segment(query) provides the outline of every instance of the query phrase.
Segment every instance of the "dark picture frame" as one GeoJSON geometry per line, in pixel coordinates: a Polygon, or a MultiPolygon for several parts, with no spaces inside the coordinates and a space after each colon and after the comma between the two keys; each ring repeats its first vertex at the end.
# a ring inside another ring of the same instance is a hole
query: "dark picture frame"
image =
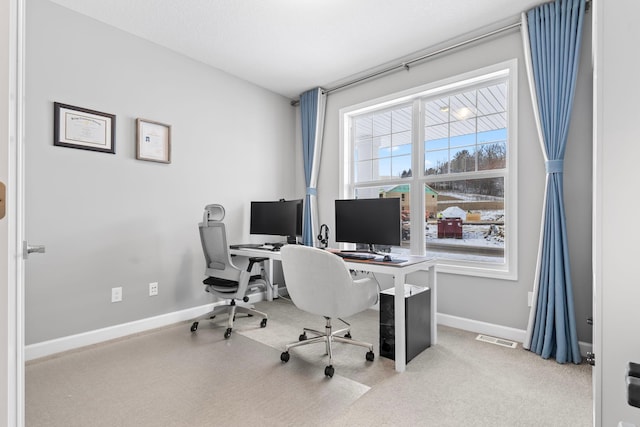
{"type": "Polygon", "coordinates": [[[138,118],[136,121],[136,159],[141,160],[171,164],[171,126],[166,124],[155,121],[138,118]]]}
{"type": "Polygon", "coordinates": [[[97,111],[61,103],[54,102],[54,145],[59,146],[115,154],[115,148],[116,116],[112,114],[97,111]]]}

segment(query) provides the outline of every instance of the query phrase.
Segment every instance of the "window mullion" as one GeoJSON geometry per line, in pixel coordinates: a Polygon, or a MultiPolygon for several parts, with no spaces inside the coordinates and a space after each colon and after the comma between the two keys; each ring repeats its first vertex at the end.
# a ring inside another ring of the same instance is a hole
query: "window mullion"
{"type": "Polygon", "coordinates": [[[411,211],[411,235],[410,250],[412,254],[420,255],[424,255],[426,251],[425,230],[425,212],[424,185],[422,179],[424,175],[424,119],[421,99],[417,99],[413,101],[412,116],[412,151],[413,159],[412,166],[413,170],[412,177],[410,197],[411,211]]]}

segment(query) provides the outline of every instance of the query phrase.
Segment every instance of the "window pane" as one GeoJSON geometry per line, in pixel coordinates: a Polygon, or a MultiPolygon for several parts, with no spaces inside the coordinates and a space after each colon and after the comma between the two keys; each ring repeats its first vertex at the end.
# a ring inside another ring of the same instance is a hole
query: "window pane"
{"type": "Polygon", "coordinates": [[[375,151],[374,158],[391,157],[391,140],[389,135],[385,135],[387,136],[382,136],[373,138],[373,146],[375,151]]]}
{"type": "Polygon", "coordinates": [[[410,131],[403,131],[405,132],[395,133],[392,136],[392,143],[394,146],[406,144],[411,144],[411,139],[412,135],[410,131]]]}
{"type": "Polygon", "coordinates": [[[450,139],[450,146],[451,148],[463,146],[475,145],[476,137],[475,133],[470,134],[464,134],[456,136],[452,136],[450,139]]]}
{"type": "Polygon", "coordinates": [[[476,119],[474,117],[473,119],[453,122],[450,125],[450,134],[452,139],[455,137],[466,137],[472,142],[470,143],[475,143],[476,123],[476,119]]]}
{"type": "Polygon", "coordinates": [[[450,115],[456,120],[467,120],[476,116],[476,91],[475,91],[464,92],[450,97],[450,115]]]}
{"type": "Polygon", "coordinates": [[[406,155],[404,156],[394,156],[392,159],[392,172],[393,176],[403,178],[411,176],[411,155],[406,155]]]}
{"type": "Polygon", "coordinates": [[[472,145],[471,147],[462,147],[451,151],[450,173],[463,172],[470,172],[475,171],[475,149],[472,145]]]}
{"type": "Polygon", "coordinates": [[[494,113],[506,111],[507,99],[507,83],[500,83],[500,84],[478,89],[477,107],[478,111],[478,115],[486,115],[494,113]]]}
{"type": "Polygon", "coordinates": [[[371,138],[373,134],[372,126],[373,127],[372,121],[373,115],[371,114],[366,114],[358,117],[354,119],[355,137],[356,139],[371,138]]]}
{"type": "Polygon", "coordinates": [[[384,159],[373,160],[373,179],[388,179],[392,177],[391,170],[391,162],[390,158],[382,158],[384,159]]]}
{"type": "Polygon", "coordinates": [[[425,141],[425,151],[432,150],[444,149],[448,149],[449,142],[448,138],[442,138],[444,139],[440,139],[425,141]]]}
{"type": "Polygon", "coordinates": [[[475,261],[504,262],[505,235],[504,178],[500,177],[431,183],[425,187],[425,214],[428,218],[425,232],[427,253],[450,259],[461,259],[475,261]],[[434,217],[433,211],[438,212],[434,217]]]}
{"type": "Polygon", "coordinates": [[[373,135],[376,136],[383,135],[387,135],[391,134],[391,111],[385,111],[387,112],[374,113],[373,120],[373,135]]]}
{"type": "Polygon", "coordinates": [[[425,102],[424,106],[425,116],[425,125],[428,126],[449,122],[449,113],[450,109],[449,102],[449,97],[446,97],[438,99],[432,100],[425,102]]]}
{"type": "Polygon", "coordinates": [[[478,170],[486,170],[506,168],[506,142],[497,142],[499,143],[485,144],[480,146],[478,152],[478,170]]]}
{"type": "Polygon", "coordinates": [[[355,163],[355,170],[354,172],[355,182],[364,182],[369,181],[373,179],[372,165],[372,161],[361,161],[355,163]]]}
{"type": "Polygon", "coordinates": [[[435,151],[431,151],[425,152],[425,175],[431,175],[448,173],[448,150],[439,150],[435,151]]]}
{"type": "Polygon", "coordinates": [[[397,110],[393,110],[392,115],[392,132],[397,133],[405,131],[411,131],[412,125],[412,106],[410,105],[403,108],[397,110]]]}
{"type": "Polygon", "coordinates": [[[394,157],[396,156],[405,155],[409,155],[411,154],[412,146],[411,144],[404,144],[406,145],[394,146],[393,149],[393,153],[394,157]]]}
{"type": "Polygon", "coordinates": [[[507,120],[506,113],[500,113],[484,116],[478,116],[478,133],[500,129],[506,129],[506,124],[507,120]]]}
{"type": "Polygon", "coordinates": [[[354,128],[354,150],[353,154],[355,175],[355,182],[361,182],[405,178],[411,176],[412,149],[412,103],[398,107],[365,114],[353,118],[354,128]],[[369,164],[361,163],[372,160],[369,164]]]}
{"type": "Polygon", "coordinates": [[[442,148],[437,146],[433,146],[433,144],[438,144],[438,141],[444,141],[447,145],[449,134],[449,127],[448,123],[446,124],[429,126],[425,127],[425,148],[427,149],[442,148]]]}
{"type": "Polygon", "coordinates": [[[479,133],[478,132],[477,138],[479,144],[491,142],[505,142],[507,137],[506,129],[502,128],[504,129],[491,130],[479,133]]]}
{"type": "Polygon", "coordinates": [[[356,141],[354,153],[354,160],[357,161],[370,160],[373,154],[372,151],[372,144],[371,139],[366,139],[364,140],[360,140],[356,141]]]}
{"type": "Polygon", "coordinates": [[[354,197],[358,199],[363,199],[376,198],[380,197],[380,193],[382,189],[377,187],[359,187],[361,188],[356,188],[355,192],[354,197]]]}

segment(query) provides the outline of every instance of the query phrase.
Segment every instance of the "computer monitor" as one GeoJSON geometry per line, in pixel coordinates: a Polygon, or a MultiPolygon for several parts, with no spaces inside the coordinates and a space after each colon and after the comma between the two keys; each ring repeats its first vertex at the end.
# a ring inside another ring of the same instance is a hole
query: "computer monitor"
{"type": "Polygon", "coordinates": [[[335,238],[337,242],[344,242],[368,245],[369,252],[374,252],[373,245],[382,245],[399,246],[401,242],[401,207],[399,198],[378,198],[376,199],[351,199],[335,201],[335,238]]]}
{"type": "Polygon", "coordinates": [[[250,226],[250,234],[261,235],[287,236],[287,243],[296,243],[296,236],[302,236],[302,222],[303,200],[291,200],[287,201],[283,199],[279,201],[251,201],[250,226]]]}

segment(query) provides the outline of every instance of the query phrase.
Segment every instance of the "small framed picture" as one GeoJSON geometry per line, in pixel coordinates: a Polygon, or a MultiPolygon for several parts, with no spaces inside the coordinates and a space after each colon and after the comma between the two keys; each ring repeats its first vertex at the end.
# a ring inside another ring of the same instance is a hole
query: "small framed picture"
{"type": "Polygon", "coordinates": [[[60,103],[54,101],[54,145],[108,153],[115,154],[115,115],[96,111],[60,103]]]}
{"type": "Polygon", "coordinates": [[[171,163],[171,126],[166,124],[138,118],[136,121],[137,125],[137,134],[136,139],[137,143],[136,154],[136,159],[164,163],[171,163]]]}

